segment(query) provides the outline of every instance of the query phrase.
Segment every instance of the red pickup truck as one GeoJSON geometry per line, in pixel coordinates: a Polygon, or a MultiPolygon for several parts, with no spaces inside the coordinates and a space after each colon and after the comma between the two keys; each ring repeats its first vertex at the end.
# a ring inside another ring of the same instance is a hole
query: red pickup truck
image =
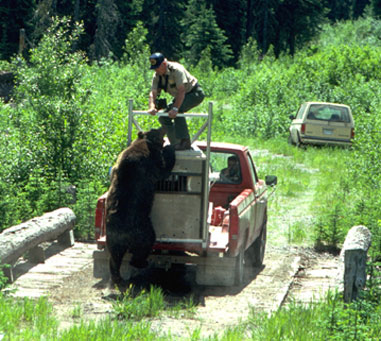
{"type": "MultiPolygon", "coordinates": [[[[206,142],[194,142],[190,151],[176,151],[176,163],[170,177],[157,185],[151,216],[156,235],[156,243],[148,260],[154,266],[168,269],[175,264],[196,264],[196,282],[201,285],[217,285],[228,286],[242,283],[245,266],[258,267],[263,263],[266,240],[268,186],[276,186],[277,176],[266,176],[266,181],[259,179],[256,169],[248,148],[240,145],[223,143],[214,143],[206,142]]],[[[108,254],[106,247],[105,204],[107,192],[98,199],[96,210],[95,233],[98,249],[94,253],[94,276],[100,278],[108,276],[108,254]]],[[[129,260],[131,255],[127,254],[124,259],[121,270],[122,276],[128,277],[130,273],[129,260]]]]}

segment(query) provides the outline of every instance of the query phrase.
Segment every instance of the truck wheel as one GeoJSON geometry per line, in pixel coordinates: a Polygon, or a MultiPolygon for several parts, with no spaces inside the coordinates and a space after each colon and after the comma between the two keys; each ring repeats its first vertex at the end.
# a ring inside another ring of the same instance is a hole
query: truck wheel
{"type": "Polygon", "coordinates": [[[254,263],[252,264],[256,267],[262,266],[264,258],[266,242],[267,234],[267,218],[264,222],[260,236],[256,239],[252,246],[253,246],[254,263]]]}
{"type": "Polygon", "coordinates": [[[237,257],[236,256],[235,269],[235,285],[241,285],[243,281],[244,273],[244,251],[241,250],[237,257]]]}
{"type": "Polygon", "coordinates": [[[245,264],[246,264],[251,267],[259,267],[262,265],[264,258],[266,241],[267,231],[266,227],[267,225],[267,217],[265,216],[261,233],[258,237],[245,252],[245,264]]]}

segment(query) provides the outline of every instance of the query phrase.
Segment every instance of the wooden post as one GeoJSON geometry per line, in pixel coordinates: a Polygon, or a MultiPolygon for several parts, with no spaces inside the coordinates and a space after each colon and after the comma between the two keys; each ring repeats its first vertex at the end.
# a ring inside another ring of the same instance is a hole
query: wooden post
{"type": "Polygon", "coordinates": [[[20,29],[19,36],[19,54],[23,54],[22,53],[24,49],[26,44],[25,41],[26,40],[25,29],[20,29]]]}
{"type": "Polygon", "coordinates": [[[366,280],[366,268],[367,252],[371,243],[371,232],[364,226],[358,225],[360,226],[355,226],[350,229],[346,237],[341,253],[341,257],[344,262],[344,302],[350,302],[356,299],[361,289],[365,286],[366,280]]]}

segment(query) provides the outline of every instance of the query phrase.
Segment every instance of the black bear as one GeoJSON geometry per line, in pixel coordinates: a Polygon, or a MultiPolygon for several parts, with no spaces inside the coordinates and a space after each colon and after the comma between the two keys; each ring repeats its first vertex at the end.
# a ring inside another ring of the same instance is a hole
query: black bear
{"type": "Polygon", "coordinates": [[[137,268],[143,268],[148,265],[147,258],[151,250],[156,238],[150,216],[151,209],[153,204],[155,188],[157,182],[168,177],[175,163],[175,149],[171,146],[163,147],[163,137],[165,133],[163,129],[152,129],[147,132],[139,132],[137,139],[133,141],[131,145],[120,154],[111,174],[111,182],[106,201],[106,234],[107,246],[110,253],[110,268],[111,278],[114,283],[118,284],[123,282],[120,272],[122,260],[128,250],[132,255],[130,264],[137,268]]]}

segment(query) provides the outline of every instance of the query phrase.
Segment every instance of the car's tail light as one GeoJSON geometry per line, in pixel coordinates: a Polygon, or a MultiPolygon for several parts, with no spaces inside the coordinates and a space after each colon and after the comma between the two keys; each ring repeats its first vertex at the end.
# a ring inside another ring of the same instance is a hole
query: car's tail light
{"type": "Polygon", "coordinates": [[[305,130],[306,126],[304,123],[301,125],[301,134],[305,134],[305,130]]]}
{"type": "Polygon", "coordinates": [[[353,127],[351,130],[351,139],[354,139],[355,135],[355,131],[353,127]]]}

